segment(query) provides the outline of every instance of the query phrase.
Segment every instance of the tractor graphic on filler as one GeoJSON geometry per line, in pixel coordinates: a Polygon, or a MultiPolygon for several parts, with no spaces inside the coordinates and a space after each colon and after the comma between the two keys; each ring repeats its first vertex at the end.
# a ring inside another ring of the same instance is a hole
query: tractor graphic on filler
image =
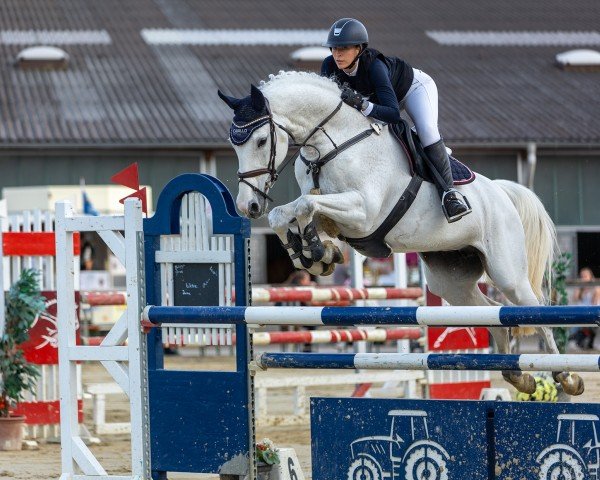
{"type": "Polygon", "coordinates": [[[597,415],[589,414],[561,414],[556,417],[558,421],[556,443],[547,447],[538,455],[537,460],[539,467],[539,480],[565,479],[580,480],[600,480],[600,445],[598,437],[598,429],[600,425],[600,420],[597,415]]]}
{"type": "Polygon", "coordinates": [[[373,436],[358,438],[351,443],[351,461],[347,474],[347,480],[448,480],[447,463],[450,457],[448,453],[441,445],[430,438],[427,421],[427,412],[420,410],[392,410],[387,414],[391,419],[391,424],[389,436],[373,436]]]}

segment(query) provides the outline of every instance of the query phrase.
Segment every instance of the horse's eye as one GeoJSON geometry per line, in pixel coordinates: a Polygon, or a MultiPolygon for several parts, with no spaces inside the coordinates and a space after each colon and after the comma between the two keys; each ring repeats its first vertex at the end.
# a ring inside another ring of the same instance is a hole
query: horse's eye
{"type": "Polygon", "coordinates": [[[259,148],[264,146],[266,144],[267,138],[265,137],[266,138],[261,138],[258,142],[258,146],[259,148]]]}

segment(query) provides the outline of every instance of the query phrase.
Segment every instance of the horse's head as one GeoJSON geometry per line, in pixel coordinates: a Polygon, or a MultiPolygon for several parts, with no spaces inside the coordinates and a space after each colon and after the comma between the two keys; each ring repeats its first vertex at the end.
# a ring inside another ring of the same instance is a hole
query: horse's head
{"type": "Polygon", "coordinates": [[[288,135],[281,125],[275,122],[267,100],[259,89],[252,84],[250,96],[239,99],[228,96],[219,91],[219,96],[228,106],[234,110],[234,116],[229,135],[230,141],[237,155],[239,164],[238,175],[240,184],[236,203],[240,212],[246,216],[253,218],[258,218],[265,214],[269,198],[268,191],[277,177],[277,167],[284,159],[288,150],[288,135]]]}

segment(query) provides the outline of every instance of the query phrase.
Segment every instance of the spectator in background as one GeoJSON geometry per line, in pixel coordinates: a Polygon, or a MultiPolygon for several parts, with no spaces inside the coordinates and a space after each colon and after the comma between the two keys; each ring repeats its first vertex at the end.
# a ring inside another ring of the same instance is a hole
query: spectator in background
{"type": "Polygon", "coordinates": [[[93,270],[94,262],[94,249],[90,243],[85,243],[81,250],[81,261],[80,268],[83,270],[93,270]]]}
{"type": "MultiPolygon", "coordinates": [[[[600,305],[600,286],[581,286],[575,290],[573,298],[573,304],[580,305],[600,305]]],[[[597,328],[591,327],[579,327],[572,330],[569,339],[574,342],[577,346],[583,349],[592,349],[594,342],[597,328]]],[[[591,268],[582,268],[579,273],[579,281],[583,283],[588,282],[593,282],[595,278],[591,268]]]]}
{"type": "Polygon", "coordinates": [[[305,270],[297,270],[292,272],[286,280],[283,285],[286,286],[312,286],[315,284],[312,280],[309,272],[305,270]]]}

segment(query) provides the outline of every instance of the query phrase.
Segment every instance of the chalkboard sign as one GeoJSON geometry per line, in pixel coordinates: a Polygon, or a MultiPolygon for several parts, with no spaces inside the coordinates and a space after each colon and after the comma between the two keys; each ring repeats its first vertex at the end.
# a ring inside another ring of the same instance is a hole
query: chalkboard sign
{"type": "Polygon", "coordinates": [[[219,306],[219,269],[217,263],[187,263],[185,264],[174,264],[174,306],[219,306]]]}

